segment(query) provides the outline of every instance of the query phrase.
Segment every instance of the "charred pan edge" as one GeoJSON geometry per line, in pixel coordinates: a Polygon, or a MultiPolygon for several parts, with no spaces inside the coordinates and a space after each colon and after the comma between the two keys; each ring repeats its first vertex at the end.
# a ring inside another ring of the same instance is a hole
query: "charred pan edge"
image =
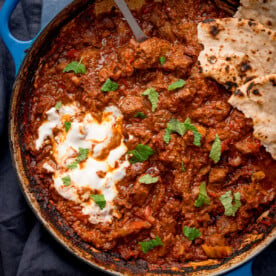
{"type": "Polygon", "coordinates": [[[13,160],[13,164],[17,172],[20,186],[27,201],[36,216],[57,241],[77,257],[97,269],[116,275],[124,274],[131,275],[139,273],[148,275],[161,274],[188,274],[193,273],[193,275],[219,274],[227,271],[245,262],[257,254],[276,238],[276,227],[272,227],[268,228],[262,240],[253,240],[247,245],[233,256],[221,261],[214,261],[212,265],[207,265],[203,263],[193,264],[186,263],[168,266],[159,266],[149,265],[144,260],[126,261],[120,258],[118,254],[100,252],[87,243],[83,242],[72,230],[65,221],[48,201],[47,194],[42,188],[37,186],[35,179],[30,176],[25,165],[23,137],[24,125],[20,124],[23,120],[25,106],[28,98],[31,94],[34,78],[34,73],[38,67],[39,59],[47,50],[49,43],[62,26],[72,19],[91,3],[87,0],[77,0],[60,13],[44,30],[31,48],[22,65],[13,87],[13,92],[10,105],[10,123],[9,127],[10,145],[13,160]]]}

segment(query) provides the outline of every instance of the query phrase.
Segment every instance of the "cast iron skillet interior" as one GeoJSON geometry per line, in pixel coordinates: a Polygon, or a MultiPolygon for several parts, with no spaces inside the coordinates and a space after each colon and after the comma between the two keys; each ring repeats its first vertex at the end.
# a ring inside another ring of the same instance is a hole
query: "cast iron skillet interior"
{"type": "Polygon", "coordinates": [[[145,260],[125,261],[118,254],[100,252],[80,239],[72,230],[65,221],[48,201],[48,197],[47,192],[37,185],[35,179],[28,174],[28,169],[24,161],[23,132],[23,110],[28,103],[28,99],[32,96],[32,92],[34,80],[40,57],[44,56],[50,48],[51,42],[57,34],[62,26],[68,22],[89,5],[93,4],[94,1],[84,0],[77,0],[66,8],[47,26],[34,43],[23,62],[14,84],[10,110],[10,127],[9,131],[10,139],[10,146],[13,158],[13,162],[19,179],[21,188],[30,206],[38,218],[53,236],[66,248],[76,256],[94,267],[116,275],[123,274],[189,274],[198,275],[219,274],[227,271],[245,262],[254,256],[274,240],[276,234],[275,227],[271,226],[264,235],[264,237],[256,236],[252,235],[252,239],[245,244],[241,250],[234,255],[224,260],[209,260],[201,262],[194,262],[179,264],[174,266],[170,265],[149,265],[145,260]]]}

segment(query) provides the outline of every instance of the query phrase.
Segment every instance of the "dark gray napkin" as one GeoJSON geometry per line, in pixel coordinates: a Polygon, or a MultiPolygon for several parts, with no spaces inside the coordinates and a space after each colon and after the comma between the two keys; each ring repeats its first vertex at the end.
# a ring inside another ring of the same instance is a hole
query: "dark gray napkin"
{"type": "MultiPolygon", "coordinates": [[[[8,147],[7,121],[8,117],[8,108],[14,76],[14,66],[10,55],[0,39],[0,137],[1,141],[0,146],[0,275],[7,276],[12,276],[16,275],[20,276],[61,275],[92,275],[99,272],[93,269],[70,254],[48,234],[36,219],[27,205],[18,185],[15,172],[12,165],[8,147]]],[[[19,39],[28,40],[34,36],[40,27],[41,0],[22,0],[17,7],[11,19],[10,28],[13,34],[19,39]]],[[[276,242],[256,258],[253,268],[255,275],[276,275],[276,242]]],[[[0,0],[0,8],[4,1],[0,0]]]]}

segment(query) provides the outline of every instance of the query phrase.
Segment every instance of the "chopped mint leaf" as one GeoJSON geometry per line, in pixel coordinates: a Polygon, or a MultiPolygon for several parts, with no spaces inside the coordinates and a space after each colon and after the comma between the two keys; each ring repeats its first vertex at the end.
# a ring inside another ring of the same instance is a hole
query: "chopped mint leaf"
{"type": "Polygon", "coordinates": [[[171,138],[170,135],[174,132],[178,133],[179,135],[184,136],[184,135],[188,130],[192,130],[192,131],[194,135],[194,145],[199,146],[201,145],[200,141],[201,139],[201,135],[198,131],[196,127],[192,124],[189,118],[187,118],[184,123],[181,122],[175,119],[171,119],[169,123],[167,123],[167,126],[165,134],[163,137],[164,141],[168,144],[169,143],[171,138]]]}
{"type": "Polygon", "coordinates": [[[78,62],[74,61],[68,64],[63,71],[64,72],[68,72],[72,71],[76,74],[84,74],[86,73],[86,69],[85,65],[81,63],[82,59],[78,62]]]}
{"type": "Polygon", "coordinates": [[[130,159],[130,163],[133,164],[138,162],[142,162],[146,160],[152,155],[154,154],[154,152],[151,148],[146,145],[140,144],[138,144],[135,149],[128,152],[128,154],[132,154],[133,155],[130,159]]]}
{"type": "Polygon", "coordinates": [[[160,60],[160,64],[163,65],[164,65],[164,64],[166,61],[166,57],[160,57],[159,60],[160,60]]]}
{"type": "Polygon", "coordinates": [[[174,132],[175,132],[182,136],[185,134],[187,130],[186,129],[185,122],[183,123],[175,119],[171,119],[169,123],[167,123],[167,128],[171,133],[174,132]]]}
{"type": "Polygon", "coordinates": [[[74,161],[66,167],[69,169],[74,169],[78,167],[78,163],[87,159],[89,151],[89,149],[85,148],[79,148],[79,151],[78,156],[75,161],[74,161]]]}
{"type": "Polygon", "coordinates": [[[179,80],[175,82],[170,85],[169,85],[168,89],[169,91],[174,90],[180,88],[182,88],[185,84],[186,83],[183,79],[179,79],[179,80]]]}
{"type": "Polygon", "coordinates": [[[164,140],[168,145],[171,139],[171,131],[167,128],[166,127],[165,133],[163,137],[164,140]]]}
{"type": "Polygon", "coordinates": [[[79,166],[78,165],[79,162],[75,160],[76,161],[74,161],[67,166],[68,169],[75,169],[79,166]]]}
{"type": "Polygon", "coordinates": [[[143,119],[147,117],[143,112],[137,112],[134,116],[135,118],[139,118],[143,119]]]}
{"type": "Polygon", "coordinates": [[[60,101],[56,103],[55,108],[58,112],[60,108],[61,108],[62,104],[62,102],[61,101],[60,101]]]}
{"type": "Polygon", "coordinates": [[[183,163],[183,161],[181,161],[181,170],[182,172],[186,172],[186,169],[183,163]]]}
{"type": "Polygon", "coordinates": [[[141,250],[142,248],[143,253],[147,253],[148,251],[153,249],[158,246],[163,246],[163,244],[160,238],[161,237],[156,236],[156,238],[148,241],[140,242],[139,243],[141,246],[141,250]]]}
{"type": "Polygon", "coordinates": [[[209,205],[210,204],[210,200],[207,194],[206,187],[206,183],[204,182],[202,182],[199,188],[199,193],[197,198],[194,204],[195,207],[202,207],[203,204],[209,205]]]}
{"type": "Polygon", "coordinates": [[[106,81],[101,88],[101,91],[106,92],[114,91],[117,90],[119,85],[117,85],[119,84],[110,80],[112,79],[107,79],[106,81]]]}
{"type": "Polygon", "coordinates": [[[141,183],[146,184],[150,184],[158,182],[158,177],[153,177],[149,174],[145,174],[144,176],[140,177],[138,181],[141,183]]]}
{"type": "Polygon", "coordinates": [[[79,148],[79,153],[77,159],[78,162],[85,161],[83,160],[87,159],[89,151],[89,149],[85,148],[79,148]]]}
{"type": "Polygon", "coordinates": [[[197,146],[201,146],[201,134],[199,133],[197,128],[192,124],[191,125],[191,121],[190,118],[187,118],[184,123],[187,130],[191,130],[192,131],[194,136],[194,140],[193,144],[197,146]]]}
{"type": "Polygon", "coordinates": [[[71,127],[71,122],[70,121],[66,122],[68,121],[64,122],[65,131],[68,132],[71,127]]]}
{"type": "Polygon", "coordinates": [[[69,175],[66,176],[62,178],[62,179],[64,186],[69,186],[73,183],[71,183],[71,179],[69,175]]]}
{"type": "Polygon", "coordinates": [[[221,141],[218,135],[216,133],[216,136],[211,149],[209,156],[215,163],[218,163],[219,159],[220,161],[221,153],[221,141]]]}
{"type": "Polygon", "coordinates": [[[148,96],[148,98],[152,105],[152,111],[154,112],[156,109],[158,105],[158,101],[159,95],[157,91],[153,88],[149,88],[141,95],[146,96],[148,96]]]}
{"type": "Polygon", "coordinates": [[[185,226],[183,228],[183,233],[188,239],[188,240],[192,241],[197,238],[201,236],[201,232],[197,229],[196,228],[192,228],[185,226]]]}
{"type": "Polygon", "coordinates": [[[100,208],[101,210],[105,208],[104,207],[106,206],[106,201],[104,195],[98,194],[92,194],[90,195],[91,197],[94,201],[100,208]]]}
{"type": "Polygon", "coordinates": [[[233,199],[232,198],[232,191],[227,191],[226,193],[222,195],[219,199],[224,207],[225,210],[224,214],[227,216],[235,216],[236,213],[241,205],[240,196],[240,192],[234,193],[234,204],[232,204],[233,199]]]}

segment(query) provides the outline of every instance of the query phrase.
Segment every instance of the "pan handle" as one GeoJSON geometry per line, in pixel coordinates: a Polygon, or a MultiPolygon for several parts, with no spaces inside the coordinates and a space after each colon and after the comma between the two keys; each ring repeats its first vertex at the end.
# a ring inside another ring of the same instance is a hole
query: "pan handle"
{"type": "Polygon", "coordinates": [[[15,65],[16,73],[17,73],[20,67],[21,63],[24,58],[26,51],[31,45],[33,43],[34,39],[26,41],[21,41],[15,38],[11,33],[9,29],[9,20],[12,13],[19,1],[20,0],[6,0],[3,5],[0,11],[0,35],[2,38],[5,44],[9,50],[13,58],[15,65]]]}
{"type": "Polygon", "coordinates": [[[226,276],[242,276],[240,275],[247,276],[252,276],[252,270],[253,260],[255,259],[251,259],[251,260],[242,265],[235,269],[223,275],[226,276]]]}

